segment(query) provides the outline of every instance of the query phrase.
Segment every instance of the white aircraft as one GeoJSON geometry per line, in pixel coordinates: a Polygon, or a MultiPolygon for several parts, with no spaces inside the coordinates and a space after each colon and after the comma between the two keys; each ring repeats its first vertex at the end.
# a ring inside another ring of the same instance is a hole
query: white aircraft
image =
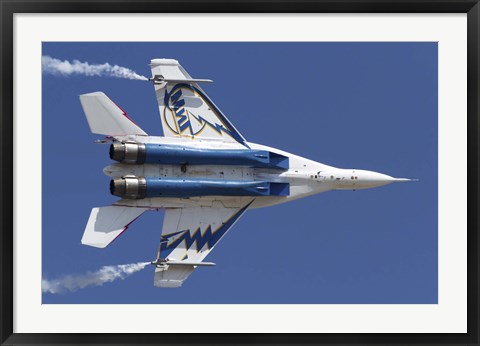
{"type": "Polygon", "coordinates": [[[330,190],[360,190],[408,180],[365,170],[337,168],[310,160],[273,148],[248,142],[209,98],[198,84],[212,82],[206,79],[193,79],[175,59],[151,59],[152,78],[158,102],[164,137],[149,136],[102,92],[97,92],[81,95],[80,100],[92,133],[106,135],[102,143],[111,142],[110,158],[118,162],[105,167],[103,172],[111,178],[110,193],[121,198],[111,206],[93,208],[82,239],[83,244],[100,248],[104,248],[125,231],[131,223],[148,210],[166,209],[157,259],[151,263],[155,266],[154,285],[158,287],[179,287],[198,266],[211,266],[216,264],[203,261],[219,241],[248,209],[265,207],[290,201],[330,190]]]}

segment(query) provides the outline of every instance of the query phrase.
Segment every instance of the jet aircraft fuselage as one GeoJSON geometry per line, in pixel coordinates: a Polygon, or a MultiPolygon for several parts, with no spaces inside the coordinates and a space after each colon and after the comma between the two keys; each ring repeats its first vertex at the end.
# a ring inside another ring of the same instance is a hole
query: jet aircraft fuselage
{"type": "MultiPolygon", "coordinates": [[[[158,162],[138,163],[138,150],[130,150],[130,158],[121,162],[112,164],[104,168],[103,172],[113,179],[112,184],[135,186],[137,177],[149,177],[150,181],[157,179],[170,184],[171,192],[164,197],[167,186],[160,186],[158,195],[140,196],[140,187],[132,187],[132,195],[127,195],[124,189],[111,190],[112,194],[123,198],[114,204],[150,208],[159,208],[178,207],[201,203],[205,205],[210,204],[221,196],[222,202],[228,201],[229,206],[245,205],[245,201],[255,197],[249,208],[265,207],[332,190],[358,190],[376,187],[396,182],[406,181],[410,179],[396,178],[372,171],[357,169],[343,169],[330,166],[270,147],[248,142],[249,149],[235,143],[222,143],[220,147],[218,142],[205,140],[186,143],[183,139],[149,136],[124,136],[117,139],[132,146],[140,144],[155,145],[168,148],[174,157],[176,151],[178,159],[165,159],[160,153],[158,162]],[[216,159],[221,152],[232,153],[249,151],[273,153],[286,158],[288,170],[277,166],[269,167],[265,164],[254,167],[242,163],[246,155],[239,156],[237,165],[233,156],[228,165],[220,164],[222,158],[216,159]],[[282,184],[290,190],[282,193],[261,193],[269,188],[261,186],[251,192],[248,183],[265,182],[282,184]],[[185,188],[188,183],[200,184],[214,181],[222,191],[215,197],[208,195],[213,186],[198,186],[197,191],[185,188]],[[187,155],[182,162],[182,151],[196,149],[204,161],[199,164],[190,164],[189,159],[195,161],[195,157],[187,155]],[[237,183],[236,189],[229,194],[227,185],[232,182],[237,183]],[[248,189],[243,192],[238,192],[241,187],[248,189]],[[132,180],[125,183],[125,177],[132,180]]],[[[110,152],[112,160],[113,144],[110,152]]]]}

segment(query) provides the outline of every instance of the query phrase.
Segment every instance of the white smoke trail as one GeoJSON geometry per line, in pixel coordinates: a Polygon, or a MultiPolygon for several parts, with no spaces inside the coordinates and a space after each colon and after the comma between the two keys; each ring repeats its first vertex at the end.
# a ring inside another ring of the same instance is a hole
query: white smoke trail
{"type": "Polygon", "coordinates": [[[68,290],[73,292],[88,286],[100,286],[107,282],[111,282],[117,279],[123,279],[145,268],[150,262],[140,262],[138,263],[110,266],[105,266],[94,272],[88,272],[85,274],[71,275],[67,275],[59,279],[52,280],[42,279],[42,292],[55,294],[64,292],[68,290]]]}
{"type": "Polygon", "coordinates": [[[99,64],[90,64],[87,62],[81,62],[78,60],[73,60],[73,62],[66,60],[63,61],[49,56],[42,56],[42,71],[49,74],[61,76],[77,75],[94,76],[104,76],[129,79],[134,80],[148,80],[148,78],[137,73],[130,69],[116,65],[110,65],[109,63],[99,64]]]}

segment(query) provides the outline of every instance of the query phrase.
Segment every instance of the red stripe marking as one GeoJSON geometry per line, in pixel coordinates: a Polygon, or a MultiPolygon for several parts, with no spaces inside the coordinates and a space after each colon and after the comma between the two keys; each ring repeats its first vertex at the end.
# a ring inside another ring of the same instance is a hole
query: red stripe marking
{"type": "Polygon", "coordinates": [[[126,225],[125,225],[123,229],[109,244],[113,243],[113,242],[127,230],[131,224],[139,218],[145,211],[143,212],[131,221],[126,225]]]}
{"type": "Polygon", "coordinates": [[[116,106],[123,114],[127,119],[140,128],[140,126],[133,121],[122,108],[111,99],[107,96],[111,102],[115,104],[116,106]]]}

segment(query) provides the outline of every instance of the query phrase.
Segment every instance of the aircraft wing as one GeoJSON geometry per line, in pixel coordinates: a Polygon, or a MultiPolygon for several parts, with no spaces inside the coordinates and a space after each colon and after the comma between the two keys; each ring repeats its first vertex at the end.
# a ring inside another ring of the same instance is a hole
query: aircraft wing
{"type": "MultiPolygon", "coordinates": [[[[156,266],[155,270],[154,285],[158,287],[180,287],[197,266],[201,266],[201,263],[219,241],[243,214],[254,200],[242,207],[232,208],[226,208],[219,202],[214,202],[213,207],[202,207],[172,208],[166,209],[157,260],[166,260],[167,266],[156,266]],[[173,265],[168,265],[169,261],[173,265]]],[[[203,265],[213,265],[208,262],[203,265]]]]}
{"type": "Polygon", "coordinates": [[[210,80],[194,79],[185,71],[178,61],[171,59],[152,59],[151,67],[156,95],[159,107],[164,136],[169,137],[206,138],[223,140],[229,142],[237,142],[247,146],[244,138],[235,128],[226,117],[210,99],[199,86],[199,82],[211,82],[210,80]]]}

